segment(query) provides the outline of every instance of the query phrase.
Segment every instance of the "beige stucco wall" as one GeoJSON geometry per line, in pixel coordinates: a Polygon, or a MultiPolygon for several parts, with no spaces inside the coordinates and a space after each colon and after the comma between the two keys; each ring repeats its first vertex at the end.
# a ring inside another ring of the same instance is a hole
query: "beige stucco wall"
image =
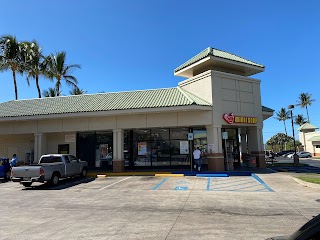
{"type": "Polygon", "coordinates": [[[179,87],[200,97],[210,103],[212,103],[212,92],[211,71],[207,71],[205,72],[200,74],[186,80],[179,83],[179,87]]]}
{"type": "Polygon", "coordinates": [[[226,113],[234,113],[235,116],[256,117],[258,118],[258,124],[241,124],[241,126],[253,126],[262,127],[263,123],[260,89],[260,81],[255,79],[250,78],[236,75],[228,73],[224,73],[216,71],[211,71],[212,76],[213,115],[213,119],[214,125],[229,125],[223,120],[222,115],[226,113]]]}
{"type": "Polygon", "coordinates": [[[49,153],[57,153],[58,151],[58,145],[63,144],[69,144],[69,153],[75,155],[76,155],[76,142],[66,142],[65,139],[65,135],[76,135],[76,133],[74,132],[67,132],[65,133],[52,133],[46,134],[47,142],[47,152],[46,152],[42,154],[49,153]]]}
{"type": "Polygon", "coordinates": [[[101,117],[93,117],[69,118],[52,120],[50,119],[46,120],[20,121],[10,122],[12,123],[4,122],[0,122],[0,134],[17,134],[28,133],[32,134],[39,133],[58,133],[84,131],[95,131],[104,130],[123,129],[140,128],[163,127],[190,126],[207,125],[212,124],[212,115],[211,111],[183,111],[179,112],[158,113],[142,114],[131,114],[108,117],[103,116],[101,117]]]}
{"type": "Polygon", "coordinates": [[[20,163],[24,163],[25,159],[25,155],[26,153],[30,153],[33,149],[34,145],[34,138],[33,134],[21,134],[17,135],[0,135],[0,157],[6,157],[11,158],[14,153],[16,153],[20,161],[20,163]]]}

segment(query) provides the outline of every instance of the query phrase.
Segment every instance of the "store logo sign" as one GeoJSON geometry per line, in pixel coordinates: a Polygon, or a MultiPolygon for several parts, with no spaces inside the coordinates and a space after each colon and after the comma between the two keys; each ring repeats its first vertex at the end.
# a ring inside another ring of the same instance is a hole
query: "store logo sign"
{"type": "Polygon", "coordinates": [[[254,117],[237,116],[236,116],[232,113],[227,114],[226,112],[224,115],[223,113],[223,119],[229,124],[233,124],[237,123],[242,124],[256,124],[258,122],[258,118],[254,117]]]}

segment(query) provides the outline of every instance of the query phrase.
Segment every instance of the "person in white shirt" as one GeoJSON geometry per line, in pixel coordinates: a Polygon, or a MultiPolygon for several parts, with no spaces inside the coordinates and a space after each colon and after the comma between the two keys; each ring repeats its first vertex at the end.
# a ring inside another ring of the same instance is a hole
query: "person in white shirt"
{"type": "Polygon", "coordinates": [[[16,154],[13,154],[13,156],[10,162],[10,166],[13,167],[17,166],[18,160],[18,158],[16,154]]]}
{"type": "Polygon", "coordinates": [[[201,158],[201,150],[200,152],[199,147],[198,147],[194,150],[193,155],[195,164],[194,165],[195,170],[197,167],[198,171],[201,171],[201,167],[202,163],[201,158]]]}

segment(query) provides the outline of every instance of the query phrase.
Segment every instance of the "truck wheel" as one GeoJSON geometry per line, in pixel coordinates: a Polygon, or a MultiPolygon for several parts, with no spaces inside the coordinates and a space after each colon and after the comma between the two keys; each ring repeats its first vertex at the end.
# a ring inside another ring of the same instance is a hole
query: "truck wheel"
{"type": "Polygon", "coordinates": [[[4,179],[6,180],[10,180],[11,172],[9,171],[8,170],[5,174],[4,179]]]}
{"type": "Polygon", "coordinates": [[[59,181],[59,175],[56,173],[54,173],[51,178],[51,181],[50,181],[53,186],[54,186],[58,185],[59,181]]]}
{"type": "Polygon", "coordinates": [[[85,178],[87,174],[87,169],[85,168],[83,168],[81,173],[80,176],[80,177],[85,178]]]}
{"type": "Polygon", "coordinates": [[[25,182],[21,184],[25,187],[29,187],[33,184],[30,182],[25,182]]]}

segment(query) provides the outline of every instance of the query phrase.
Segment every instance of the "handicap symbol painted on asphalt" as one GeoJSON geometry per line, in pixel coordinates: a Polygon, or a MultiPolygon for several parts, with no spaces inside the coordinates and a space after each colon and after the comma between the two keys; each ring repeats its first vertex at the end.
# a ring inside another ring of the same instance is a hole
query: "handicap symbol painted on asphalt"
{"type": "Polygon", "coordinates": [[[186,181],[181,180],[176,182],[179,184],[190,184],[190,183],[186,181]]]}
{"type": "Polygon", "coordinates": [[[175,190],[186,190],[189,188],[186,186],[178,186],[173,189],[175,190]]]}

